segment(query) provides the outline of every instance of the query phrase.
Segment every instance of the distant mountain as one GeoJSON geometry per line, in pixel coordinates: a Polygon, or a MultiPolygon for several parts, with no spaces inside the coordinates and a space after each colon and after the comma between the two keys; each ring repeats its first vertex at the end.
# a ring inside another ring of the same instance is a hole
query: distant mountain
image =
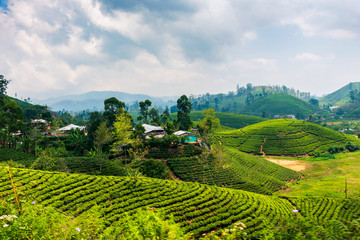
{"type": "Polygon", "coordinates": [[[245,107],[242,111],[243,114],[253,115],[255,116],[272,118],[276,115],[299,115],[303,117],[307,117],[313,113],[320,110],[319,108],[305,101],[293,96],[287,94],[283,94],[279,93],[280,94],[271,94],[261,98],[251,103],[245,107]]]}
{"type": "Polygon", "coordinates": [[[140,94],[131,94],[122,92],[108,91],[92,91],[82,94],[76,94],[36,101],[39,104],[47,105],[51,110],[55,111],[59,111],[63,110],[76,112],[77,111],[89,110],[93,111],[95,110],[99,111],[103,110],[104,106],[104,100],[111,97],[115,97],[119,100],[123,102],[128,106],[132,104],[137,101],[143,101],[148,99],[152,102],[152,106],[157,106],[162,107],[175,105],[176,97],[153,97],[148,95],[140,94]]]}
{"type": "Polygon", "coordinates": [[[324,105],[330,104],[334,106],[336,105],[339,106],[343,105],[351,100],[349,95],[351,91],[356,90],[360,91],[360,82],[352,82],[354,83],[350,83],[336,91],[323,97],[319,99],[320,104],[326,104],[324,105]]]}

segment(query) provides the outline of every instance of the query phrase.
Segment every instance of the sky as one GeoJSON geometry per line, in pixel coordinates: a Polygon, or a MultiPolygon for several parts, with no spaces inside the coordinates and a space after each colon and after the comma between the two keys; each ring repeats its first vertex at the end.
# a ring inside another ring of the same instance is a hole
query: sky
{"type": "Polygon", "coordinates": [[[153,96],[179,96],[183,94],[225,93],[236,90],[237,85],[244,86],[248,83],[255,85],[284,85],[319,96],[330,93],[351,82],[360,82],[360,1],[354,0],[165,0],[0,0],[0,74],[11,80],[7,93],[12,96],[35,99],[41,99],[91,91],[117,91],[146,94],[153,96]]]}

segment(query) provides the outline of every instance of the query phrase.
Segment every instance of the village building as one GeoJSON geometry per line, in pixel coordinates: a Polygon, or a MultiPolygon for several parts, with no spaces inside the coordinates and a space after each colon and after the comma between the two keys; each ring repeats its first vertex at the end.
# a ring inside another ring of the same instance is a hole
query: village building
{"type": "Polygon", "coordinates": [[[35,128],[37,128],[43,132],[49,132],[50,130],[50,126],[48,122],[46,120],[42,119],[34,119],[30,121],[32,122],[31,123],[37,127],[35,128]]]}
{"type": "Polygon", "coordinates": [[[179,131],[178,131],[174,133],[173,134],[179,137],[185,137],[185,143],[197,143],[197,138],[195,134],[193,133],[181,130],[179,131]]]}
{"type": "Polygon", "coordinates": [[[87,135],[86,131],[86,127],[84,126],[79,126],[74,124],[70,124],[64,127],[60,128],[54,132],[52,132],[52,136],[68,136],[70,131],[73,129],[78,129],[85,132],[83,133],[86,135],[87,135]]]}
{"type": "Polygon", "coordinates": [[[156,136],[154,137],[163,137],[166,133],[163,127],[160,127],[147,124],[142,124],[143,128],[144,126],[145,131],[145,135],[149,136],[153,134],[156,136]]]}
{"type": "Polygon", "coordinates": [[[294,115],[276,115],[275,114],[274,119],[286,119],[284,118],[289,119],[296,119],[296,116],[294,115]]]}

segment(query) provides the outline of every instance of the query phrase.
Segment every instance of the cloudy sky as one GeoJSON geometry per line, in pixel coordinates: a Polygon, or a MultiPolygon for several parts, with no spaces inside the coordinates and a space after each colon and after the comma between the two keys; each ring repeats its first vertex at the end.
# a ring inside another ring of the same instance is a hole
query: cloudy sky
{"type": "Polygon", "coordinates": [[[360,81],[360,1],[354,0],[167,0],[0,0],[0,73],[12,81],[7,92],[12,96],[35,98],[39,99],[95,90],[99,91],[108,90],[148,94],[154,96],[161,96],[226,92],[235,90],[237,85],[244,86],[247,82],[256,85],[283,85],[318,95],[329,93],[351,82],[360,81]]]}

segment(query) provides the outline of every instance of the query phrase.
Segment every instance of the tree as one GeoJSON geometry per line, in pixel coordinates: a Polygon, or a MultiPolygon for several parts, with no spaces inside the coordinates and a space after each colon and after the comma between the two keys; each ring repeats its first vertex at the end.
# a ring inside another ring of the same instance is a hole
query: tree
{"type": "Polygon", "coordinates": [[[3,129],[7,129],[8,133],[14,132],[23,128],[23,114],[22,110],[17,103],[13,100],[6,96],[0,96],[0,128],[3,129]]]}
{"type": "Polygon", "coordinates": [[[133,138],[143,139],[144,137],[145,129],[142,125],[142,123],[141,125],[140,123],[136,125],[133,132],[133,138]]]}
{"type": "Polygon", "coordinates": [[[103,150],[103,146],[111,141],[113,137],[111,132],[108,129],[106,125],[106,122],[102,122],[99,126],[95,132],[94,145],[96,146],[100,153],[100,172],[101,174],[102,166],[103,150]]]}
{"type": "Polygon", "coordinates": [[[158,116],[158,111],[154,108],[152,108],[149,112],[148,116],[149,116],[151,120],[150,123],[156,125],[161,125],[161,121],[159,115],[158,116]]]}
{"type": "Polygon", "coordinates": [[[5,79],[3,75],[0,75],[0,96],[5,96],[6,94],[6,92],[7,86],[10,81],[10,80],[5,79]]]}
{"type": "Polygon", "coordinates": [[[179,125],[179,129],[182,130],[188,130],[192,126],[192,122],[190,118],[190,113],[192,106],[186,95],[182,95],[177,101],[177,106],[178,110],[177,115],[177,122],[179,125]]]}
{"type": "Polygon", "coordinates": [[[315,106],[319,107],[319,101],[316,99],[311,99],[310,98],[309,103],[315,106]]]}
{"type": "Polygon", "coordinates": [[[148,118],[149,112],[148,110],[152,103],[151,101],[147,99],[143,103],[142,100],[139,104],[140,109],[140,113],[142,117],[142,118],[144,121],[144,123],[148,123],[148,118]]]}
{"type": "Polygon", "coordinates": [[[197,125],[198,130],[203,140],[206,144],[211,145],[211,141],[214,135],[215,130],[219,128],[220,126],[220,121],[219,119],[215,117],[215,110],[211,108],[209,109],[207,109],[203,110],[202,114],[206,117],[200,121],[199,122],[197,125]]]}
{"type": "Polygon", "coordinates": [[[102,122],[105,122],[102,114],[96,111],[95,112],[91,112],[90,115],[89,119],[87,123],[86,128],[87,130],[90,143],[94,143],[95,135],[95,133],[98,128],[102,122]]]}
{"type": "MultiPolygon", "coordinates": [[[[126,150],[124,150],[126,146],[127,145],[132,143],[134,139],[131,139],[132,131],[132,118],[130,114],[126,113],[118,113],[116,116],[116,120],[113,125],[114,127],[114,137],[115,141],[113,145],[112,146],[112,151],[117,152],[121,152],[122,150],[126,154],[126,150]]],[[[125,163],[126,167],[126,171],[128,172],[126,162],[125,163]]],[[[126,155],[125,156],[125,162],[126,160],[126,155]]]]}
{"type": "Polygon", "coordinates": [[[108,126],[112,126],[116,118],[116,116],[114,116],[118,113],[122,113],[123,112],[125,107],[125,103],[121,101],[114,97],[113,97],[106,99],[104,102],[104,108],[105,110],[103,115],[105,119],[107,122],[108,126]]]}

